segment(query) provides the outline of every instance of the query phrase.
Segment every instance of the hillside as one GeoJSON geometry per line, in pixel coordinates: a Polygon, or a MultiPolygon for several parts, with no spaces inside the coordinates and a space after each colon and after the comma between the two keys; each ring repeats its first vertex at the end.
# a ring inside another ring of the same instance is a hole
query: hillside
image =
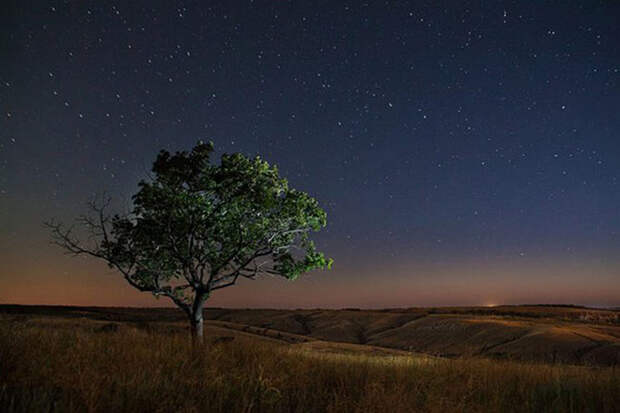
{"type": "Polygon", "coordinates": [[[618,368],[612,368],[468,358],[453,360],[371,345],[324,341],[307,336],[226,321],[210,320],[205,329],[207,338],[202,346],[193,345],[184,322],[177,319],[179,313],[169,310],[58,308],[4,308],[0,314],[0,410],[7,413],[62,412],[274,412],[486,412],[616,412],[620,401],[618,368]]]}
{"type": "Polygon", "coordinates": [[[585,308],[536,306],[517,306],[489,308],[449,308],[375,311],[343,310],[292,311],[276,310],[208,310],[207,318],[232,322],[293,333],[328,341],[363,344],[426,353],[439,356],[454,357],[476,356],[577,364],[616,365],[620,363],[620,312],[585,308]]]}
{"type": "MultiPolygon", "coordinates": [[[[620,365],[620,312],[571,306],[503,306],[489,307],[421,308],[382,310],[271,310],[257,309],[235,310],[210,308],[205,313],[208,326],[224,331],[244,332],[290,343],[326,342],[354,344],[447,357],[483,357],[576,364],[609,365],[620,365]]],[[[129,322],[139,328],[161,330],[182,330],[186,328],[184,315],[176,309],[162,308],[153,309],[35,306],[6,306],[0,306],[0,312],[12,317],[54,316],[64,318],[84,318],[112,322],[129,322]]]]}

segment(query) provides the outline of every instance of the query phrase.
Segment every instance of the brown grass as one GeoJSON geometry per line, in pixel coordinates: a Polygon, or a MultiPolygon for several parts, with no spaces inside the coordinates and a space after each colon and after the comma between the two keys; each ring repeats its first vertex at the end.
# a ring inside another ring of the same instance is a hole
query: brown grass
{"type": "Polygon", "coordinates": [[[571,307],[531,306],[485,308],[467,307],[379,311],[323,310],[207,310],[207,317],[218,321],[282,331],[315,339],[377,346],[449,357],[465,357],[478,356],[525,361],[546,362],[560,362],[574,364],[607,366],[620,365],[620,325],[614,323],[620,312],[571,307]],[[588,314],[594,314],[589,320],[579,318],[588,314]]]}
{"type": "MultiPolygon", "coordinates": [[[[559,362],[573,364],[607,366],[620,366],[620,311],[587,308],[583,307],[538,305],[534,306],[461,307],[423,308],[381,310],[321,310],[225,309],[211,308],[204,311],[210,325],[266,336],[292,343],[307,342],[316,340],[367,345],[424,353],[445,357],[483,357],[529,362],[559,362]]],[[[91,319],[95,321],[122,322],[140,326],[159,327],[168,323],[168,331],[179,331],[186,321],[183,312],[174,308],[122,308],[0,305],[0,314],[23,320],[52,316],[69,320],[91,319]]]]}
{"type": "Polygon", "coordinates": [[[173,329],[147,330],[121,323],[113,324],[88,320],[16,319],[5,317],[0,320],[0,410],[10,412],[66,411],[71,412],[171,411],[190,412],[486,412],[614,412],[620,405],[620,373],[615,368],[597,368],[474,359],[449,360],[385,352],[364,351],[365,347],[348,346],[340,352],[338,344],[322,345],[293,344],[217,327],[206,331],[213,336],[227,335],[235,338],[217,343],[210,339],[204,347],[192,347],[185,332],[173,329]]]}

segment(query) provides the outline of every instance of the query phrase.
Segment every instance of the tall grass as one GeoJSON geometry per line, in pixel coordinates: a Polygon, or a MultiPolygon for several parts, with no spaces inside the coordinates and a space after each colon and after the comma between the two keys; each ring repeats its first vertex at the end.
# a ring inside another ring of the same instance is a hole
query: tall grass
{"type": "Polygon", "coordinates": [[[612,412],[620,409],[620,375],[617,370],[555,365],[531,364],[484,360],[453,360],[329,354],[298,350],[296,346],[282,345],[238,336],[231,342],[209,343],[201,347],[193,347],[184,333],[148,331],[123,327],[114,332],[91,326],[53,324],[19,323],[0,322],[0,410],[8,412],[119,412],[123,411],[176,412],[457,412],[612,412]]]}

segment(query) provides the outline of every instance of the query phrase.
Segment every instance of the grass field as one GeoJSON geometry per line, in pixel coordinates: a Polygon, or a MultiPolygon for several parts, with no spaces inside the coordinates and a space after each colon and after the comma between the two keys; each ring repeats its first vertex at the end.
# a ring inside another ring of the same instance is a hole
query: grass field
{"type": "Polygon", "coordinates": [[[106,317],[83,317],[10,312],[0,312],[0,405],[3,412],[85,411],[100,412],[122,411],[241,412],[491,412],[615,412],[620,404],[620,371],[615,367],[597,367],[471,358],[448,359],[377,346],[316,340],[303,335],[247,328],[225,321],[209,323],[206,330],[208,339],[203,347],[192,346],[185,326],[175,319],[162,317],[149,323],[130,321],[109,321],[116,316],[108,312],[106,317]]]}
{"type": "Polygon", "coordinates": [[[609,366],[620,364],[620,312],[569,306],[505,306],[493,307],[421,308],[377,311],[361,310],[238,310],[212,309],[207,312],[207,317],[211,319],[294,333],[321,340],[371,345],[418,352],[446,357],[483,357],[515,360],[609,366]]]}
{"type": "MultiPolygon", "coordinates": [[[[482,357],[495,359],[606,366],[620,365],[620,311],[570,306],[502,306],[498,307],[458,307],[379,310],[331,310],[207,309],[204,316],[211,327],[239,330],[290,342],[323,341],[368,345],[452,358],[482,357]]],[[[6,306],[0,306],[0,313],[14,317],[53,316],[68,319],[84,318],[115,323],[128,323],[144,329],[161,330],[162,326],[178,331],[186,327],[185,317],[179,310],[171,308],[142,309],[133,308],[68,307],[36,306],[6,306]]]]}

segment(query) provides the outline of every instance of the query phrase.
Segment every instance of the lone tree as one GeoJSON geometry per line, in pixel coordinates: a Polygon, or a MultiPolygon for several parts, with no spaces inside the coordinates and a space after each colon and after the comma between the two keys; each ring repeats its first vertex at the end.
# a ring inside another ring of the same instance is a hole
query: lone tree
{"type": "Polygon", "coordinates": [[[109,266],[119,271],[130,285],[141,291],[169,298],[188,315],[193,337],[201,342],[203,334],[203,305],[214,291],[234,285],[240,277],[252,279],[263,274],[280,276],[293,280],[306,271],[331,267],[332,261],[316,250],[308,234],[326,226],[326,214],[317,201],[304,192],[289,188],[287,181],[279,176],[277,168],[258,157],[251,159],[239,153],[221,156],[220,165],[212,164],[213,143],[199,143],[189,152],[160,152],[153,165],[153,178],[139,183],[139,190],[133,197],[133,210],[125,216],[107,213],[109,201],[89,203],[91,214],[79,217],[76,222],[88,235],[88,241],[81,240],[75,235],[74,228],[53,221],[46,224],[52,230],[53,242],[74,255],[86,254],[106,261],[109,266]]]}

